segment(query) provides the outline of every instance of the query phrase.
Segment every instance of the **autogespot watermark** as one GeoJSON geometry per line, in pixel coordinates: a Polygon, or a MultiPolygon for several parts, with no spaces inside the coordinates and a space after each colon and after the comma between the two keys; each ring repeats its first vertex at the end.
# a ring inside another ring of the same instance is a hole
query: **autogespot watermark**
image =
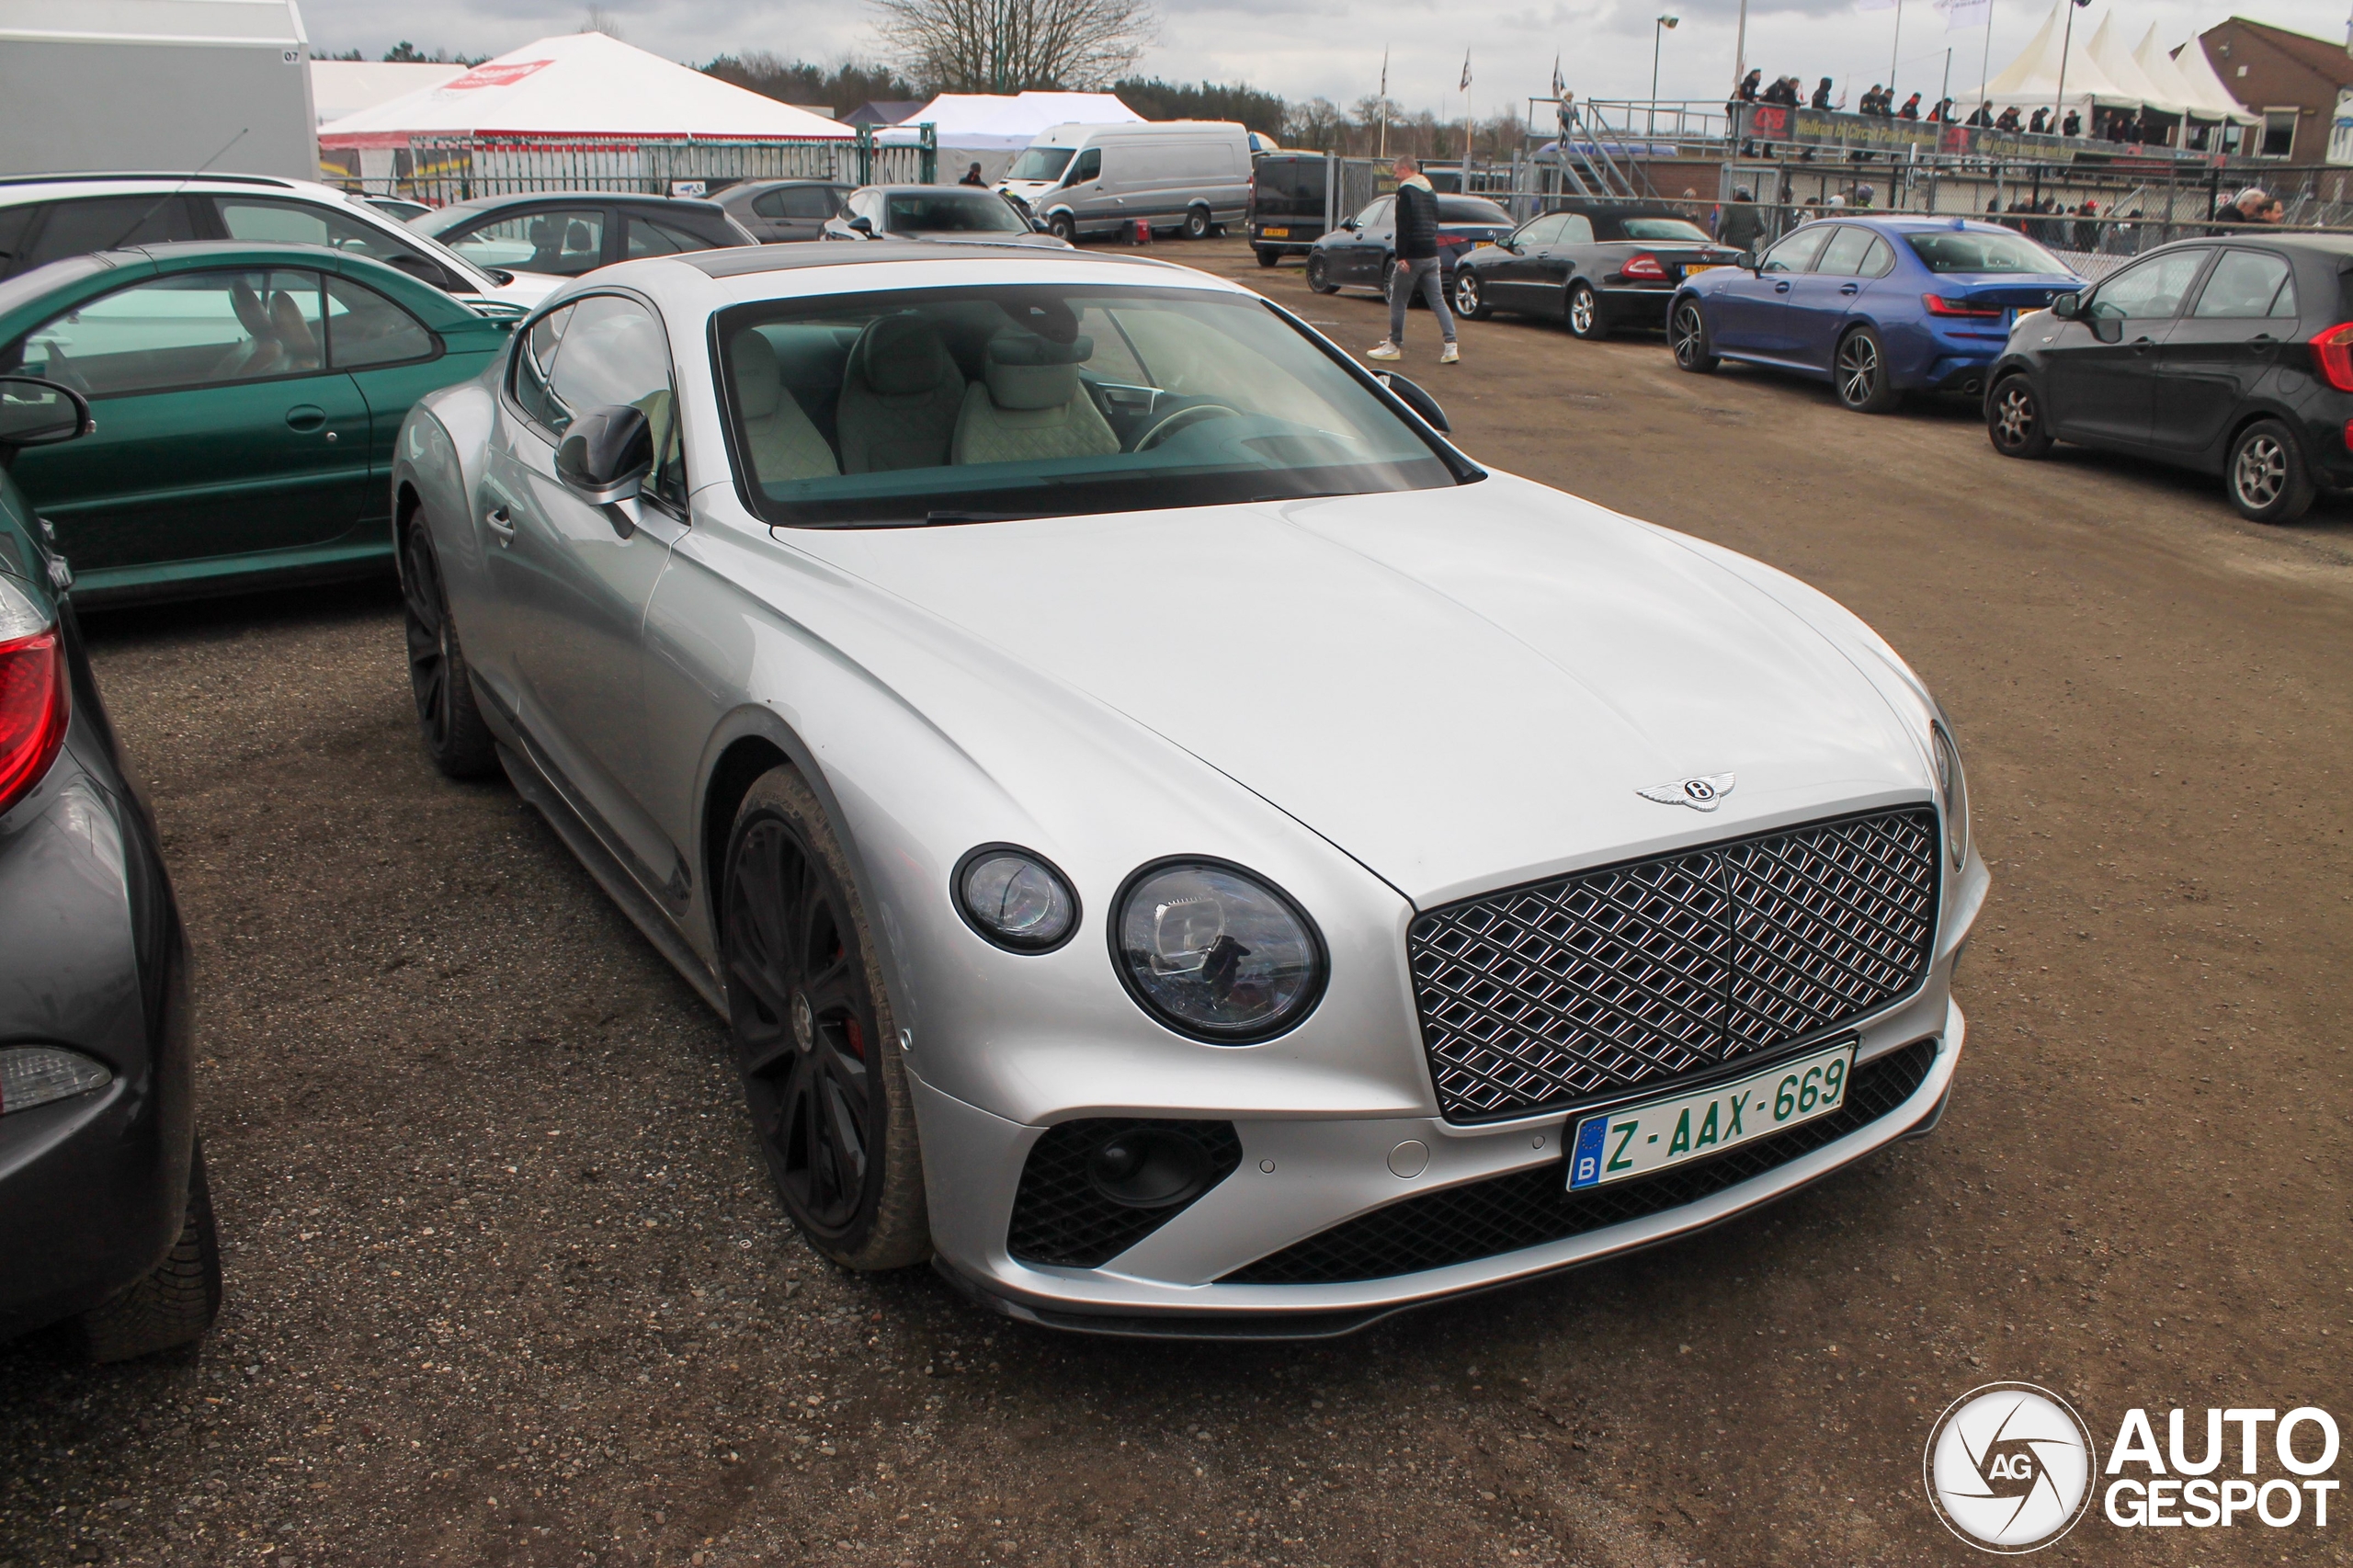
{"type": "Polygon", "coordinates": [[[1963,1541],[1986,1551],[2013,1555],[2039,1551],[2066,1535],[2093,1507],[2107,1526],[2121,1528],[2266,1527],[2274,1529],[2327,1528],[2341,1435],[2334,1415],[2318,1406],[2210,1408],[2198,1415],[2177,1408],[2164,1413],[2165,1441],[2146,1407],[2125,1411],[2103,1469],[2088,1426],[2063,1398],[2036,1385],[2004,1381],[1974,1388],[1949,1405],[1931,1429],[1923,1463],[1927,1494],[1939,1519],[1963,1541]]]}

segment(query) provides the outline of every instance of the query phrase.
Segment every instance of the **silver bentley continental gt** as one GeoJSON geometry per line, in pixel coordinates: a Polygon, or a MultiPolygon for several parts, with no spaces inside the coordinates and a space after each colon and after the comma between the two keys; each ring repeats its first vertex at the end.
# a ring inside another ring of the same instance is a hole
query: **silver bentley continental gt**
{"type": "Polygon", "coordinates": [[[1472,462],[1420,388],[1373,374],[1267,300],[1194,270],[1129,256],[883,244],[710,252],[608,267],[551,297],[493,372],[421,401],[402,429],[393,480],[414,693],[429,758],[453,778],[505,772],[731,1028],[756,1133],[784,1204],[813,1246],[857,1269],[925,1262],[996,1311],[1066,1329],[1144,1335],[1312,1335],[1651,1244],[1737,1216],[1938,1121],[1964,1039],[1951,966],[1985,895],[1957,751],[1935,700],[1888,644],[1822,594],[1744,557],[1472,462]]]}

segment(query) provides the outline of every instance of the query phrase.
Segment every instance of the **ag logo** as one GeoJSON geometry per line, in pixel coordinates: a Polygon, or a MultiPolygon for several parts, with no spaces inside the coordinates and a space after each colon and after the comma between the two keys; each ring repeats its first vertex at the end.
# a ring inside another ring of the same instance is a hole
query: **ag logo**
{"type": "Polygon", "coordinates": [[[1927,1490],[1939,1518],[1961,1540],[1984,1551],[2006,1554],[2029,1553],[2053,1543],[2073,1528],[2089,1505],[2095,1456],[2088,1428],[2063,1400],[2036,1385],[2004,1381],[1972,1390],[1945,1411],[1928,1437],[1924,1463],[1927,1490]]]}

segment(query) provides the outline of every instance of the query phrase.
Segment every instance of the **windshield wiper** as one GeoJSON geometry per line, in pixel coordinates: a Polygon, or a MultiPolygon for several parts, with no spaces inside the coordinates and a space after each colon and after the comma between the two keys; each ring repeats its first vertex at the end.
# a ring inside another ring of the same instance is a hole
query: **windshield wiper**
{"type": "Polygon", "coordinates": [[[1029,512],[995,512],[971,510],[941,509],[927,512],[923,520],[923,526],[948,524],[986,523],[1025,519],[1040,515],[1029,512]]]}

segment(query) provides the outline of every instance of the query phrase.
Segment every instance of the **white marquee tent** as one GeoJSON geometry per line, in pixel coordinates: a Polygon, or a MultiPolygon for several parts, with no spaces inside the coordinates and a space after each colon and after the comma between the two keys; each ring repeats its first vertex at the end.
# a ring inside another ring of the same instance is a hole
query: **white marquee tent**
{"type": "Polygon", "coordinates": [[[1140,121],[1143,118],[1110,93],[1026,91],[1017,95],[941,94],[893,128],[878,128],[877,141],[882,143],[913,142],[916,126],[926,122],[934,125],[938,151],[938,176],[944,183],[960,179],[971,165],[979,164],[983,180],[998,179],[1016,156],[1044,131],[1055,125],[1073,123],[1102,124],[1140,121]]]}
{"type": "Polygon", "coordinates": [[[2120,90],[2135,98],[2143,106],[2165,114],[2180,115],[2192,107],[2185,93],[2154,80],[2124,45],[2120,35],[2115,30],[2116,14],[2111,11],[2099,24],[2088,47],[2089,57],[2120,90]]]}
{"type": "MultiPolygon", "coordinates": [[[[2069,37],[2069,14],[2075,9],[2070,0],[2056,0],[2047,18],[2022,51],[1984,86],[1984,98],[1998,115],[2003,107],[2016,105],[2024,113],[2056,107],[2061,118],[2071,108],[2091,120],[2093,108],[2132,108],[2143,101],[2143,96],[2115,82],[2093,58],[2086,37],[2069,37]]],[[[1959,111],[1965,115],[1975,104],[1964,101],[1959,111]]]]}
{"type": "Polygon", "coordinates": [[[442,85],[467,73],[463,64],[368,62],[313,59],[308,64],[318,122],[324,124],[398,97],[442,85]]]}
{"type": "Polygon", "coordinates": [[[438,85],[431,85],[330,121],[319,129],[324,148],[406,147],[413,138],[437,136],[582,137],[626,141],[694,139],[767,140],[852,139],[851,128],[704,74],[594,31],[543,39],[508,52],[438,85]]]}
{"type": "Polygon", "coordinates": [[[2205,119],[2227,119],[2249,125],[2259,123],[2261,117],[2248,112],[2233,96],[2212,66],[2200,42],[2194,37],[2173,55],[2173,64],[2193,95],[2194,112],[2205,119]]]}

